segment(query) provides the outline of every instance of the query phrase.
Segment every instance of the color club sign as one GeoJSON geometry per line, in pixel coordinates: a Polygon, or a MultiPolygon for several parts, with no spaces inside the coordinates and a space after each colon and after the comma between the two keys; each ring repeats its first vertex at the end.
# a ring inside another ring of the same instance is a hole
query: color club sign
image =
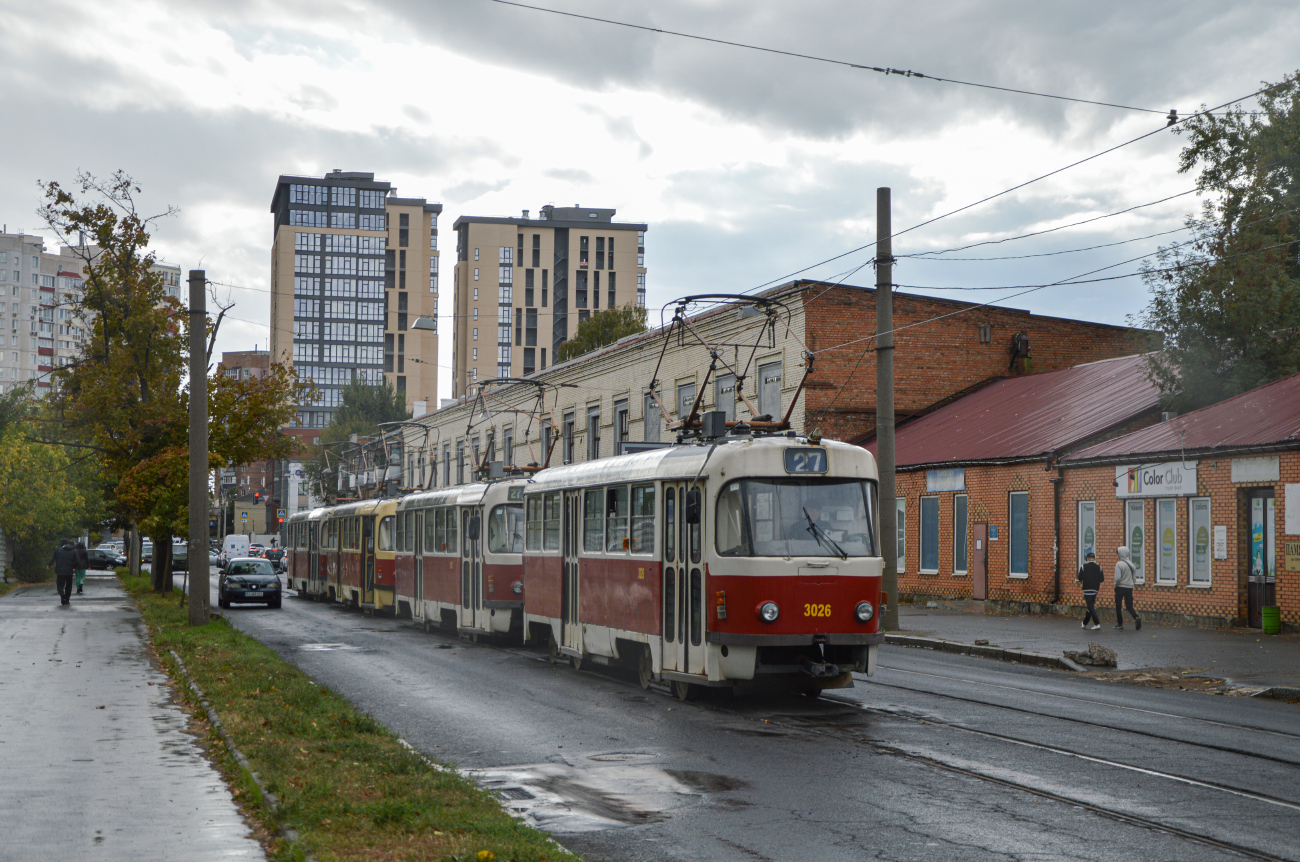
{"type": "Polygon", "coordinates": [[[1116,493],[1119,498],[1184,496],[1195,495],[1197,486],[1197,462],[1179,462],[1116,467],[1116,493]]]}

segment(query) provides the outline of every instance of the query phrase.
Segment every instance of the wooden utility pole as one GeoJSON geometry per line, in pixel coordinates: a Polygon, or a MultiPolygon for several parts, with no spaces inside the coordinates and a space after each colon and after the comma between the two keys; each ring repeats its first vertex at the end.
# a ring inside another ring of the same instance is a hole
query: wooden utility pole
{"type": "Polygon", "coordinates": [[[881,611],[881,630],[898,630],[897,519],[896,515],[895,460],[894,352],[892,305],[892,246],[891,189],[881,186],[877,191],[876,296],[876,425],[877,461],[879,477],[880,535],[884,565],[882,588],[885,597],[881,611]]]}
{"type": "Polygon", "coordinates": [[[206,279],[204,270],[190,270],[189,275],[190,369],[190,393],[188,558],[187,562],[189,587],[188,606],[189,623],[202,626],[210,620],[208,518],[208,478],[210,474],[208,428],[206,300],[206,279]]]}

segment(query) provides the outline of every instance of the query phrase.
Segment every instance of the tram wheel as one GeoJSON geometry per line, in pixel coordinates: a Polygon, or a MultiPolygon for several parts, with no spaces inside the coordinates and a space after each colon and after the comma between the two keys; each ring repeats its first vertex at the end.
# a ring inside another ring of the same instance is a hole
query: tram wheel
{"type": "Polygon", "coordinates": [[[648,646],[643,646],[640,652],[637,665],[638,681],[642,690],[648,690],[650,686],[653,672],[651,654],[648,646]]]}
{"type": "Polygon", "coordinates": [[[431,626],[430,622],[428,618],[424,619],[422,624],[425,635],[431,633],[431,626]]]}
{"type": "Polygon", "coordinates": [[[560,658],[559,646],[553,634],[552,633],[548,645],[548,658],[550,663],[554,665],[558,663],[560,658]]]}
{"type": "Polygon", "coordinates": [[[675,697],[684,702],[693,701],[698,698],[700,691],[700,687],[694,684],[676,680],[672,681],[672,691],[675,697]]]}
{"type": "Polygon", "coordinates": [[[574,670],[581,670],[584,663],[584,658],[580,654],[575,656],[570,656],[570,661],[574,670]]]}

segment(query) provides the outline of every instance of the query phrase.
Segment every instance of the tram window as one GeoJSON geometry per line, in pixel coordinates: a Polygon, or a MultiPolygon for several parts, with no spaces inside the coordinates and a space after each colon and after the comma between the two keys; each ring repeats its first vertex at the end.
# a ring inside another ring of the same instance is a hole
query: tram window
{"type": "Polygon", "coordinates": [[[664,639],[669,642],[674,642],[676,629],[675,612],[676,604],[675,585],[676,579],[672,569],[667,569],[663,575],[664,593],[664,639]]]}
{"type": "Polygon", "coordinates": [[[606,552],[621,552],[628,549],[628,487],[621,485],[606,489],[606,552]]]}
{"type": "Polygon", "coordinates": [[[690,628],[692,645],[700,646],[702,637],[702,578],[700,569],[693,567],[690,571],[690,628]]]}
{"type": "Polygon", "coordinates": [[[875,496],[867,490],[873,485],[862,480],[808,479],[769,480],[752,479],[731,481],[719,495],[715,529],[715,543],[719,554],[733,556],[771,556],[858,557],[875,555],[875,496]]]}
{"type": "Polygon", "coordinates": [[[690,558],[692,563],[699,563],[701,559],[701,537],[704,520],[704,503],[703,494],[697,492],[696,497],[699,507],[699,517],[689,525],[690,558]]]}
{"type": "Polygon", "coordinates": [[[446,551],[453,554],[458,553],[458,537],[457,510],[455,507],[450,507],[445,510],[446,538],[446,551]]]}
{"type": "Polygon", "coordinates": [[[381,551],[394,551],[394,531],[396,518],[393,516],[388,516],[381,519],[379,525],[378,540],[377,549],[381,551]]]}
{"type": "Polygon", "coordinates": [[[542,527],[542,498],[539,494],[527,498],[526,504],[527,514],[527,539],[526,546],[528,551],[537,551],[541,549],[542,527]]]}
{"type": "Polygon", "coordinates": [[[664,555],[667,562],[674,562],[676,541],[676,496],[674,488],[670,487],[665,490],[665,518],[664,555]]]}
{"type": "Polygon", "coordinates": [[[430,551],[435,551],[439,548],[436,535],[436,521],[435,512],[426,510],[424,520],[424,526],[423,549],[426,553],[430,551]]]}
{"type": "Polygon", "coordinates": [[[652,554],[654,546],[655,489],[653,485],[641,485],[632,487],[632,509],[631,552],[636,553],[652,554]]]}
{"type": "Polygon", "coordinates": [[[394,549],[399,552],[405,551],[406,531],[406,513],[399,513],[396,517],[396,536],[394,549]]]}
{"type": "Polygon", "coordinates": [[[556,550],[560,549],[561,523],[561,508],[560,495],[556,493],[546,494],[544,500],[544,550],[556,550]]]}
{"type": "Polygon", "coordinates": [[[493,553],[522,553],[524,540],[523,531],[523,505],[498,505],[492,510],[488,523],[488,550],[493,553]]]}
{"type": "Polygon", "coordinates": [[[597,489],[586,491],[584,495],[584,517],[583,550],[589,553],[601,553],[604,549],[604,516],[602,508],[602,498],[604,491],[597,489]]]}

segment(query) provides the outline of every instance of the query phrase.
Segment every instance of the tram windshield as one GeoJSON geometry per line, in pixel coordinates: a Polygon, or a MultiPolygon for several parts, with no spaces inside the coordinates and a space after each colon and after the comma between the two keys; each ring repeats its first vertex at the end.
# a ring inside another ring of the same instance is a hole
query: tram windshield
{"type": "Polygon", "coordinates": [[[492,553],[522,553],[524,542],[524,510],[522,504],[498,505],[492,511],[488,521],[488,550],[492,553]]]}
{"type": "Polygon", "coordinates": [[[786,557],[852,557],[875,556],[875,483],[852,479],[747,479],[733,481],[724,487],[717,501],[715,538],[718,554],[725,556],[786,557]]]}

